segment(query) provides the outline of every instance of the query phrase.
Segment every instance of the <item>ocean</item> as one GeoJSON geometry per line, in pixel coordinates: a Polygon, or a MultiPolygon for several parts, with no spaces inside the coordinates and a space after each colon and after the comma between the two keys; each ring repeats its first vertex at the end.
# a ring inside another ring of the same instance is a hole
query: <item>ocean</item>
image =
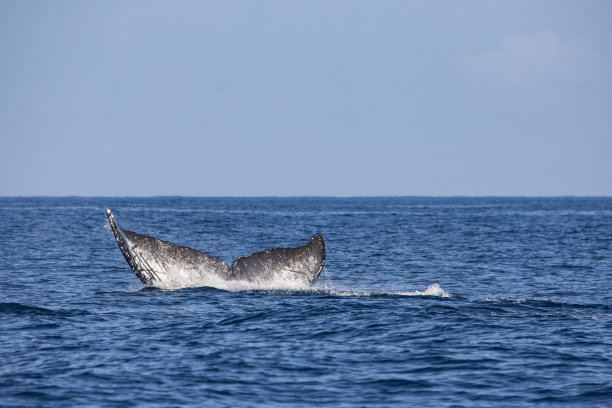
{"type": "Polygon", "coordinates": [[[610,407],[612,398],[612,198],[464,198],[392,197],[358,198],[196,198],[179,197],[119,198],[0,198],[0,407],[70,407],[75,406],[146,407],[407,407],[610,407]],[[130,269],[113,238],[104,209],[112,208],[121,227],[214,254],[229,263],[235,258],[268,248],[304,245],[317,231],[324,235],[327,257],[324,271],[313,287],[286,287],[281,282],[265,287],[193,287],[175,290],[145,288],[130,269]]]}

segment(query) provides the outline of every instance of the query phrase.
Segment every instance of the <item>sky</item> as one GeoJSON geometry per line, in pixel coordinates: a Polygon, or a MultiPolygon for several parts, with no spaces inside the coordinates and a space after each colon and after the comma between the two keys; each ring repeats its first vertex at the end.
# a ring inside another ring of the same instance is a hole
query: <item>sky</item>
{"type": "Polygon", "coordinates": [[[203,1],[0,1],[0,196],[63,195],[100,196],[369,196],[426,195],[503,196],[612,195],[612,2],[608,1],[203,1]]]}

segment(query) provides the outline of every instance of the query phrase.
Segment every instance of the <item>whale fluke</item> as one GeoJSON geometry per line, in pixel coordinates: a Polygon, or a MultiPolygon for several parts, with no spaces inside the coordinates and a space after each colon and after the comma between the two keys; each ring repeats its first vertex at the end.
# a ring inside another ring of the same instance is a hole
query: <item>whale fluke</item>
{"type": "Polygon", "coordinates": [[[201,286],[216,279],[266,283],[282,280],[296,281],[310,286],[317,280],[324,266],[326,254],[324,241],[321,234],[316,234],[307,245],[294,248],[275,248],[255,253],[235,260],[230,267],[221,259],[194,249],[123,229],[118,225],[111,210],[107,208],[106,213],[112,230],[119,247],[130,267],[145,286],[180,288],[188,286],[201,286]]]}
{"type": "Polygon", "coordinates": [[[254,253],[246,257],[237,258],[232,264],[231,269],[232,276],[236,279],[259,282],[279,278],[298,280],[306,280],[311,285],[316,281],[324,266],[325,258],[325,245],[322,235],[318,232],[307,245],[294,248],[276,248],[254,253]]]}

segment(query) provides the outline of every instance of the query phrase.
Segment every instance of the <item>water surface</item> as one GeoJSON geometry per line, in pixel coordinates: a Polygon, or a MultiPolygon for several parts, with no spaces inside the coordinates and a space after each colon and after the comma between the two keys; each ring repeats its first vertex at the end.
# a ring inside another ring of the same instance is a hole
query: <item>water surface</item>
{"type": "Polygon", "coordinates": [[[0,198],[0,405],[61,407],[86,405],[120,407],[145,406],[331,406],[609,406],[612,400],[612,294],[612,198],[417,198],[0,198]],[[229,290],[205,287],[169,291],[143,287],[124,261],[108,227],[104,210],[111,207],[123,227],[202,250],[231,262],[234,258],[271,247],[304,245],[317,231],[326,239],[327,259],[325,270],[313,288],[244,288],[229,290]]]}

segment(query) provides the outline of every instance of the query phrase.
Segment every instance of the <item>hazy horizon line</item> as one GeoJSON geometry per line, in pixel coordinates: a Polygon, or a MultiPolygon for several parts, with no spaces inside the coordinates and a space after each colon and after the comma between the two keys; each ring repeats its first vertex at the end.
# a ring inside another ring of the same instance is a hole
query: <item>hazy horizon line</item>
{"type": "Polygon", "coordinates": [[[0,195],[0,199],[11,198],[336,198],[340,199],[357,198],[612,198],[612,195],[573,195],[568,195],[0,195]]]}

